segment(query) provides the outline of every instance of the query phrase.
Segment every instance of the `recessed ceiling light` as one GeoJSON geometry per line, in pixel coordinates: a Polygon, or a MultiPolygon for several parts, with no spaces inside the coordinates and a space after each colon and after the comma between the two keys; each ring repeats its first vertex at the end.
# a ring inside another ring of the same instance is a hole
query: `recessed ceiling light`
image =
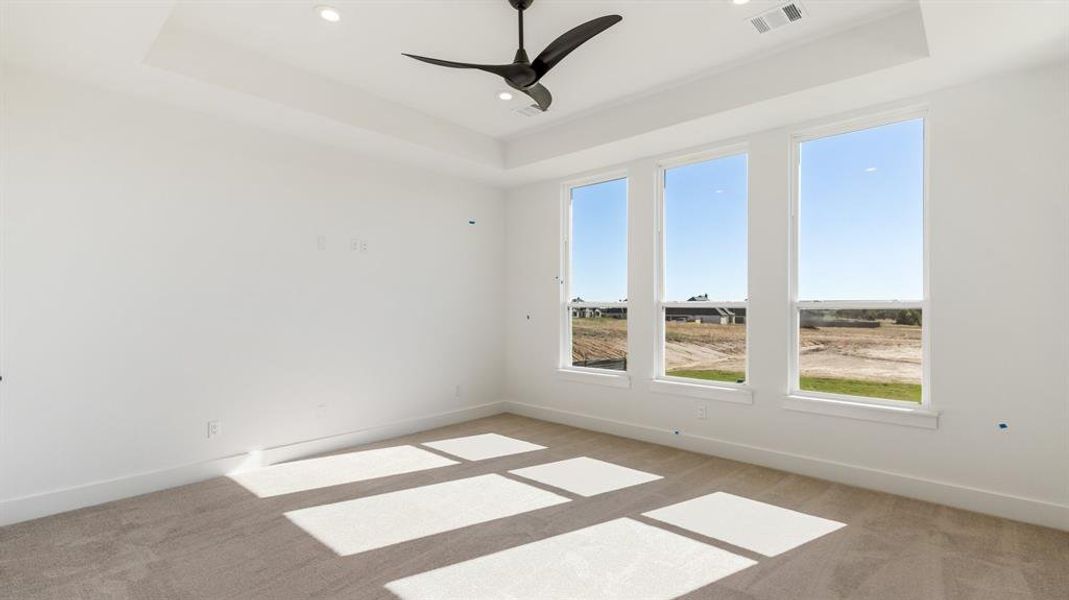
{"type": "Polygon", "coordinates": [[[742,5],[746,4],[751,0],[732,0],[734,5],[742,5]]]}
{"type": "Polygon", "coordinates": [[[724,192],[724,190],[722,189],[718,189],[714,191],[716,192],[714,193],[719,194],[723,194],[724,192]]]}
{"type": "Polygon", "coordinates": [[[508,91],[502,91],[497,94],[498,98],[503,101],[508,101],[513,99],[513,94],[508,91]]]}
{"type": "Polygon", "coordinates": [[[338,22],[341,20],[341,16],[337,9],[329,6],[322,5],[317,7],[316,10],[321,18],[329,22],[338,22]]]}
{"type": "Polygon", "coordinates": [[[865,168],[865,172],[873,172],[877,171],[877,167],[873,166],[872,166],[865,168]]]}

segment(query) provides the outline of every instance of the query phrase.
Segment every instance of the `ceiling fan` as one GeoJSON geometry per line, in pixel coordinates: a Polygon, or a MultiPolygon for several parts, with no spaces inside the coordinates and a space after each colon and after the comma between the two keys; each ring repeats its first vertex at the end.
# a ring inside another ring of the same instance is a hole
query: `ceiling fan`
{"type": "Polygon", "coordinates": [[[609,15],[597,18],[582,24],[564,33],[551,43],[531,62],[524,48],[524,33],[523,18],[524,12],[535,0],[507,0],[518,12],[519,47],[511,64],[497,65],[462,63],[431,58],[404,53],[408,57],[431,64],[453,68],[482,70],[502,77],[509,86],[531,97],[541,111],[547,111],[552,101],[552,96],[547,88],[540,83],[541,78],[570,53],[587,41],[623,19],[618,15],[609,15]]]}

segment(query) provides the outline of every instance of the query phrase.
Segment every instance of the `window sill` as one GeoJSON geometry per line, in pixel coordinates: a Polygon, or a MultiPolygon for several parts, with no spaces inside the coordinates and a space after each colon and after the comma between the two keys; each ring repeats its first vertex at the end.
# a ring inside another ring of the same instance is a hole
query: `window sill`
{"type": "Polygon", "coordinates": [[[749,387],[739,386],[719,386],[707,384],[693,383],[667,379],[652,379],[649,385],[650,392],[685,396],[695,398],[713,400],[743,404],[753,404],[753,396],[752,391],[749,387]]]}
{"type": "Polygon", "coordinates": [[[590,369],[564,368],[559,368],[557,372],[560,378],[571,381],[622,388],[631,388],[631,383],[630,376],[625,372],[616,373],[605,371],[590,369]]]}
{"type": "Polygon", "coordinates": [[[782,407],[787,410],[900,425],[937,430],[939,413],[922,407],[901,407],[866,403],[862,401],[854,401],[796,395],[787,395],[782,403],[782,407]]]}

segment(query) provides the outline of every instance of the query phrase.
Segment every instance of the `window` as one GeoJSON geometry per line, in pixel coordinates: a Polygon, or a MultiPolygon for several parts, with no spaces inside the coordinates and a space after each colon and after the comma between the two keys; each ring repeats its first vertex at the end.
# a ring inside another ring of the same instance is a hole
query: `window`
{"type": "Polygon", "coordinates": [[[747,158],[745,154],[734,154],[668,168],[663,173],[661,201],[661,275],[659,301],[659,377],[666,379],[683,378],[692,383],[712,382],[716,385],[745,383],[747,367],[747,158]]]}
{"type": "Polygon", "coordinates": [[[806,394],[923,403],[925,287],[924,238],[924,119],[918,118],[824,137],[800,139],[797,147],[798,177],[795,231],[794,304],[795,328],[793,390],[806,394]]]}
{"type": "Polygon", "coordinates": [[[561,367],[626,372],[628,355],[627,300],[627,234],[628,228],[627,179],[622,178],[568,188],[564,211],[564,242],[562,338],[561,367]]]}

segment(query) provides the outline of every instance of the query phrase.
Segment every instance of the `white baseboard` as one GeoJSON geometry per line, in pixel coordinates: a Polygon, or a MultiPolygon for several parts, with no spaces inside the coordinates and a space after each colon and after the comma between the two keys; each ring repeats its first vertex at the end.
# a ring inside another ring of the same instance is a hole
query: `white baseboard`
{"type": "MultiPolygon", "coordinates": [[[[239,454],[206,461],[112,479],[54,491],[0,501],[0,526],[7,525],[81,508],[179,486],[225,475],[249,464],[250,454],[239,454]]],[[[504,412],[504,402],[493,402],[416,418],[403,420],[327,437],[263,449],[257,457],[258,463],[271,464],[409,434],[504,412]]]]}
{"type": "Polygon", "coordinates": [[[708,437],[663,429],[514,401],[506,401],[505,410],[520,415],[592,430],[777,469],[850,485],[918,499],[977,512],[1069,531],[1069,506],[875,469],[720,440],[708,437]]]}

